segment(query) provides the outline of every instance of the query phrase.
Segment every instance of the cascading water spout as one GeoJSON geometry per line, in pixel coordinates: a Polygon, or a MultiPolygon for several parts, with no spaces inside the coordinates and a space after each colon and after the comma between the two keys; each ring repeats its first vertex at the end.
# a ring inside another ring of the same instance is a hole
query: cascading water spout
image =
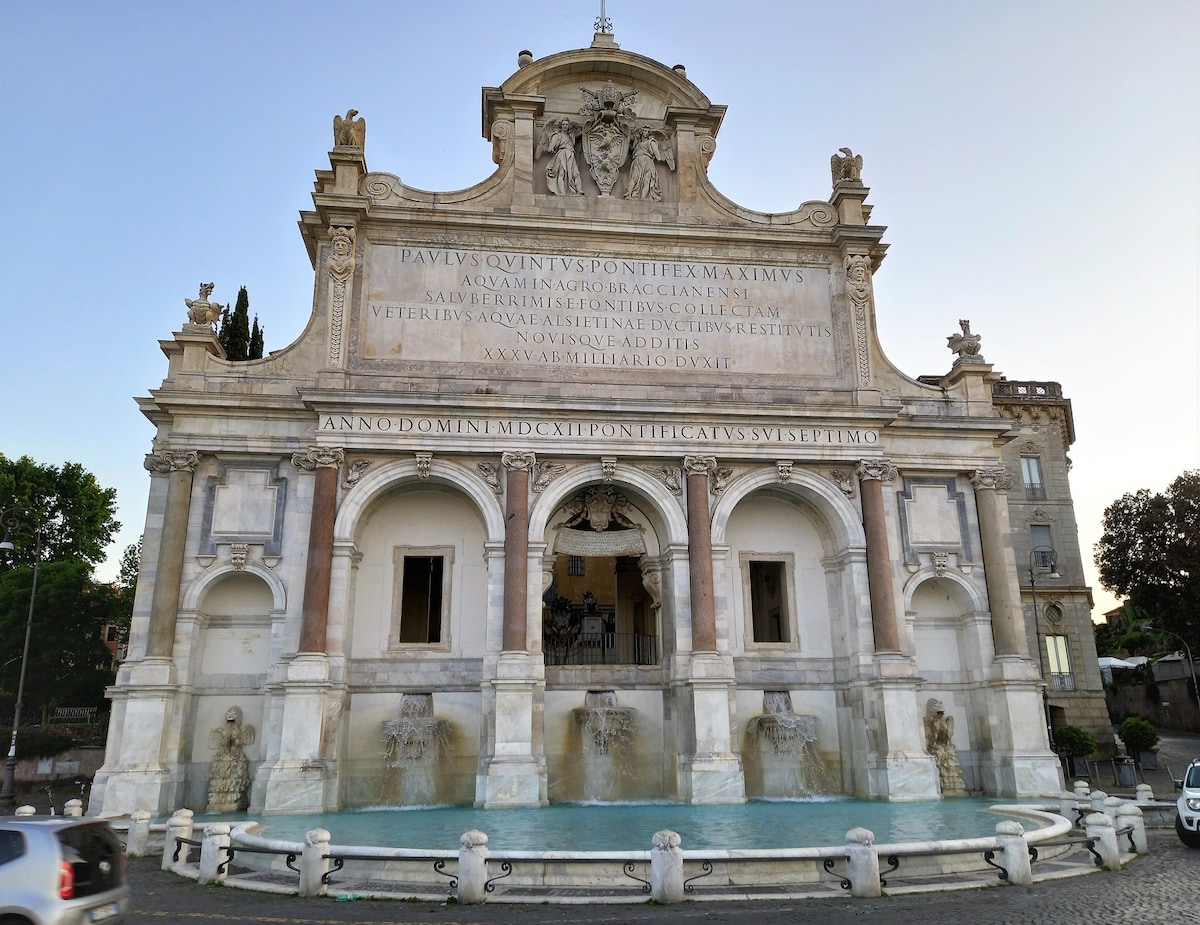
{"type": "Polygon", "coordinates": [[[435,772],[439,760],[450,757],[450,722],[434,717],[432,693],[409,693],[402,696],[397,718],[384,722],[384,758],[388,765],[400,772],[399,801],[402,805],[431,805],[437,803],[437,778],[435,772]]]}
{"type": "Polygon", "coordinates": [[[615,691],[588,691],[585,695],[585,706],[573,710],[574,721],[581,733],[583,768],[583,795],[586,800],[612,799],[621,776],[631,773],[629,752],[633,736],[635,711],[618,705],[615,691]]]}
{"type": "Polygon", "coordinates": [[[787,798],[808,797],[831,792],[833,788],[831,777],[818,751],[819,722],[816,716],[793,713],[790,693],[786,691],[765,691],[763,697],[764,713],[750,721],[748,728],[750,744],[761,767],[762,777],[762,796],[770,798],[787,798]]]}

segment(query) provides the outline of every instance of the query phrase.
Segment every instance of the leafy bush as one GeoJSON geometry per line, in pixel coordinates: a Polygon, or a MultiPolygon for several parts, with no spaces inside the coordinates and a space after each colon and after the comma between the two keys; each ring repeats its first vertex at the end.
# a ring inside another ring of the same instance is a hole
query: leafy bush
{"type": "Polygon", "coordinates": [[[25,759],[55,756],[77,745],[77,741],[73,735],[62,730],[37,727],[24,727],[18,730],[17,745],[17,759],[25,759]]]}
{"type": "Polygon", "coordinates": [[[1054,731],[1055,744],[1063,754],[1073,757],[1084,757],[1091,754],[1096,748],[1097,740],[1091,733],[1080,727],[1068,725],[1060,727],[1054,731]]]}
{"type": "Polygon", "coordinates": [[[1128,754],[1136,757],[1142,752],[1151,750],[1158,741],[1159,737],[1156,729],[1152,723],[1143,717],[1139,716],[1131,716],[1121,722],[1118,731],[1119,736],[1125,744],[1128,754]]]}

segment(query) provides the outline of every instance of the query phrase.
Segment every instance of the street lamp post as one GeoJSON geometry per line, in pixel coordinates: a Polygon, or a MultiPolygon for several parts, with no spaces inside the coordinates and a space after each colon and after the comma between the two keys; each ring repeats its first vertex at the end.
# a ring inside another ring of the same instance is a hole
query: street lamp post
{"type": "Polygon", "coordinates": [[[1055,579],[1060,577],[1057,568],[1056,550],[1052,546],[1040,545],[1030,550],[1028,571],[1034,616],[1035,642],[1039,658],[1039,666],[1043,681],[1042,693],[1044,717],[1049,743],[1053,747],[1054,738],[1048,691],[1049,684],[1040,632],[1040,616],[1038,608],[1036,592],[1036,578],[1039,562],[1045,562],[1044,567],[1049,568],[1048,578],[1055,579]]]}
{"type": "MultiPolygon", "coordinates": [[[[32,583],[16,699],[14,709],[13,724],[9,748],[4,766],[3,781],[0,791],[0,808],[11,810],[15,803],[16,794],[15,783],[16,753],[31,635],[42,545],[42,523],[35,518],[33,532],[35,544],[32,583]]],[[[8,509],[0,513],[0,522],[6,529],[4,540],[0,544],[0,553],[11,553],[15,548],[11,539],[12,529],[18,525],[20,513],[30,514],[16,509],[8,509]]]]}

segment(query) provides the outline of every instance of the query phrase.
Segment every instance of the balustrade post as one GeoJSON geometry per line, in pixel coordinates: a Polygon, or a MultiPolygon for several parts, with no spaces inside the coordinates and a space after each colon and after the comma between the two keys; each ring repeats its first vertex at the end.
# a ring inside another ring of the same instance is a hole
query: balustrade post
{"type": "Polygon", "coordinates": [[[330,865],[328,857],[331,834],[327,830],[316,828],[306,832],[300,864],[300,872],[298,893],[300,897],[315,897],[327,895],[327,885],[324,878],[329,873],[330,865]]]}
{"type": "Polygon", "coordinates": [[[846,832],[846,847],[848,855],[848,861],[846,877],[851,883],[850,890],[853,897],[873,898],[880,897],[882,893],[878,855],[875,848],[875,836],[872,831],[861,827],[857,827],[846,832]]]}
{"type": "Polygon", "coordinates": [[[205,827],[200,854],[198,884],[205,885],[225,882],[229,865],[222,866],[227,859],[227,853],[223,850],[231,845],[230,826],[224,823],[211,823],[205,827]]]}
{"type": "Polygon", "coordinates": [[[1119,846],[1117,840],[1112,820],[1108,815],[1102,812],[1089,814],[1085,821],[1085,831],[1088,837],[1096,840],[1095,849],[1100,856],[1102,862],[1108,869],[1116,871],[1121,869],[1119,846]]]}
{"type": "Polygon", "coordinates": [[[653,835],[650,868],[651,897],[655,902],[664,904],[681,902],[684,898],[683,855],[679,833],[669,830],[661,830],[653,835]]]}
{"type": "Polygon", "coordinates": [[[459,848],[457,899],[460,904],[480,904],[486,900],[487,862],[489,853],[487,847],[488,837],[483,831],[471,830],[461,835],[459,848]]]}
{"type": "Polygon", "coordinates": [[[1032,885],[1033,879],[1029,848],[1022,825],[1014,820],[1005,820],[996,825],[997,847],[1001,855],[1001,864],[1007,872],[1007,883],[1022,886],[1032,885]]]}
{"type": "Polygon", "coordinates": [[[191,847],[187,845],[179,845],[179,858],[175,861],[175,854],[177,838],[191,839],[193,834],[193,812],[189,809],[183,808],[175,811],[167,824],[166,837],[163,852],[161,868],[168,871],[178,866],[187,865],[191,847]]]}
{"type": "Polygon", "coordinates": [[[131,815],[127,834],[126,851],[126,857],[138,857],[146,855],[149,836],[151,813],[145,810],[136,810],[131,815]]]}

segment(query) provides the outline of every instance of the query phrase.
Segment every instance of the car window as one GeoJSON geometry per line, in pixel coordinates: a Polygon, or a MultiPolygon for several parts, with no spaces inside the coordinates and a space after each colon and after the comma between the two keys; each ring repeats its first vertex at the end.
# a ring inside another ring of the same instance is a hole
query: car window
{"type": "Polygon", "coordinates": [[[24,838],[20,832],[8,830],[0,830],[0,865],[6,864],[22,856],[25,851],[24,838]]]}
{"type": "Polygon", "coordinates": [[[1190,766],[1188,770],[1184,784],[1187,788],[1200,788],[1200,764],[1190,766]]]}

